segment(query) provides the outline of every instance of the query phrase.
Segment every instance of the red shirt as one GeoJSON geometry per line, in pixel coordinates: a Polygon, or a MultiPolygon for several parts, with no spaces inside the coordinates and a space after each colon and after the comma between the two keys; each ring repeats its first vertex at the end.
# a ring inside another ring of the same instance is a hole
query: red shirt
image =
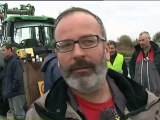
{"type": "Polygon", "coordinates": [[[110,107],[114,108],[113,107],[113,103],[114,105],[113,100],[112,96],[108,101],[107,101],[103,103],[93,103],[85,100],[79,96],[76,95],[77,100],[81,109],[85,115],[87,119],[88,120],[99,120],[99,116],[100,112],[101,111],[110,107]]]}

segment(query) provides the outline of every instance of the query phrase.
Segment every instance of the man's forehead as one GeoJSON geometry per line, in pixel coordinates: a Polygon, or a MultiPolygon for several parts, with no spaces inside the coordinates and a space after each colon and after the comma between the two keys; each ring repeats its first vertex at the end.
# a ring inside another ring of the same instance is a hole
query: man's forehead
{"type": "Polygon", "coordinates": [[[5,46],[3,46],[2,48],[1,46],[1,51],[3,51],[7,50],[5,46]]]}
{"type": "Polygon", "coordinates": [[[81,26],[82,29],[82,27],[85,28],[88,26],[88,28],[95,26],[98,29],[96,30],[100,30],[100,26],[97,20],[93,16],[88,13],[76,11],[77,12],[71,13],[65,16],[60,20],[55,29],[55,38],[58,39],[57,37],[60,36],[62,37],[62,34],[60,33],[67,33],[69,31],[74,30],[76,26],[81,26]]]}
{"type": "Polygon", "coordinates": [[[144,33],[139,36],[140,37],[148,37],[150,36],[146,33],[144,33]]]}
{"type": "Polygon", "coordinates": [[[94,18],[91,14],[83,12],[84,11],[75,11],[72,13],[70,13],[66,15],[61,19],[57,25],[58,28],[59,24],[64,23],[65,22],[66,24],[66,21],[70,22],[74,22],[74,21],[75,19],[80,21],[81,19],[81,22],[87,20],[86,22],[89,21],[97,21],[96,18],[94,18]],[[73,18],[74,20],[72,20],[73,18]]]}
{"type": "Polygon", "coordinates": [[[2,46],[1,49],[5,49],[6,47],[7,46],[2,46]]]}

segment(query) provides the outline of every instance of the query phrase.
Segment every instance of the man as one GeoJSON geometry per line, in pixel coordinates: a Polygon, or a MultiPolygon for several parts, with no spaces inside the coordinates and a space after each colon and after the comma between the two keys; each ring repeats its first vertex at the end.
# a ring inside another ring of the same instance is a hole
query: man
{"type": "Polygon", "coordinates": [[[117,46],[115,41],[110,40],[109,42],[110,54],[110,59],[111,60],[107,61],[107,65],[109,69],[110,68],[116,71],[121,73],[126,76],[128,76],[127,64],[126,63],[123,55],[117,52],[117,46]]]}
{"type": "Polygon", "coordinates": [[[9,113],[13,114],[16,120],[20,120],[24,119],[25,115],[24,106],[24,88],[23,73],[23,69],[21,64],[19,60],[18,61],[18,56],[12,52],[12,46],[8,43],[4,43],[2,46],[2,55],[5,61],[6,65],[4,71],[4,75],[3,82],[2,87],[3,85],[2,92],[3,97],[8,99],[9,103],[10,110],[9,113]]]}
{"type": "Polygon", "coordinates": [[[139,36],[139,44],[135,46],[135,50],[131,58],[129,65],[130,73],[131,77],[135,79],[137,82],[141,84],[150,91],[154,93],[159,96],[160,96],[160,49],[157,44],[150,40],[150,36],[148,32],[144,31],[145,32],[141,32],[139,36]]]}
{"type": "MultiPolygon", "coordinates": [[[[153,102],[152,111],[146,109],[147,101],[149,102],[148,95],[141,85],[117,72],[110,69],[106,69],[106,39],[106,35],[104,27],[102,22],[100,18],[86,9],[78,8],[73,7],[73,8],[66,10],[59,15],[56,21],[55,26],[54,37],[56,41],[55,46],[58,60],[58,64],[61,71],[63,77],[59,79],[51,89],[43,96],[39,99],[33,103],[26,115],[26,120],[40,120],[38,119],[47,120],[123,120],[128,118],[133,118],[133,120],[153,120],[159,116],[158,113],[160,104],[158,101],[157,103],[153,102]],[[146,110],[145,113],[141,114],[139,113],[144,110],[146,110]],[[130,113],[126,115],[125,114],[129,109],[130,113]],[[146,114],[150,111],[150,115],[146,114]]],[[[159,98],[153,95],[152,97],[156,102],[159,98]]]]}
{"type": "Polygon", "coordinates": [[[41,66],[41,70],[44,74],[44,93],[46,93],[54,84],[61,76],[60,70],[59,70],[57,58],[55,53],[54,52],[49,54],[45,57],[45,58],[41,66]]]}

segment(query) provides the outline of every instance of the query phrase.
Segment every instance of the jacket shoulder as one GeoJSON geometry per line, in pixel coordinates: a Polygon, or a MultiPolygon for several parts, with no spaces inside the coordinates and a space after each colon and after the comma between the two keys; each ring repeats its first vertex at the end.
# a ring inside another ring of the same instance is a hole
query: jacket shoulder
{"type": "Polygon", "coordinates": [[[38,114],[35,108],[35,104],[34,106],[35,103],[39,105],[40,106],[45,109],[45,101],[47,96],[49,92],[50,91],[47,92],[42,96],[35,101],[35,102],[30,105],[28,111],[27,111],[25,120],[42,120],[40,116],[38,114]]]}
{"type": "Polygon", "coordinates": [[[25,120],[42,120],[36,111],[34,107],[34,105],[32,105],[32,107],[27,111],[26,115],[25,120]]]}
{"type": "Polygon", "coordinates": [[[128,115],[127,120],[159,120],[160,116],[160,98],[156,96],[152,93],[148,91],[147,90],[148,96],[148,98],[147,105],[142,108],[136,110],[129,113],[128,113],[125,111],[127,114],[126,115],[127,117],[128,115]]]}

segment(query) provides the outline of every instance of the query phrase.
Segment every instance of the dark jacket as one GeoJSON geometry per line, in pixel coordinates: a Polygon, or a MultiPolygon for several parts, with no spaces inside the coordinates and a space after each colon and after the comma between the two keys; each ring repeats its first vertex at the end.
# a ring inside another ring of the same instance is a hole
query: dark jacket
{"type": "Polygon", "coordinates": [[[20,95],[22,95],[26,92],[24,92],[24,87],[23,72],[23,68],[21,64],[17,55],[15,54],[6,60],[5,61],[6,65],[4,71],[3,86],[2,90],[2,94],[4,98],[9,98],[14,97],[20,95]]]}
{"type": "Polygon", "coordinates": [[[1,49],[0,51],[0,66],[3,67],[5,66],[5,63],[3,57],[1,53],[1,49]]]}
{"type": "MultiPolygon", "coordinates": [[[[151,115],[154,119],[140,119],[143,120],[154,120],[156,117],[157,108],[153,108],[153,106],[147,107],[148,102],[155,103],[153,100],[150,100],[148,95],[144,88],[139,84],[133,80],[132,80],[113,70],[109,69],[106,78],[107,76],[108,83],[111,89],[112,94],[116,105],[119,111],[119,113],[121,113],[125,114],[125,108],[126,106],[129,111],[124,117],[122,120],[127,119],[131,117],[135,119],[129,119],[132,120],[141,120],[137,118],[140,117],[147,115],[147,114],[143,113],[143,112],[147,113],[150,109],[155,112],[151,115]],[[143,114],[139,114],[142,112],[143,114]]],[[[26,116],[26,120],[32,120],[36,119],[51,120],[86,120],[83,113],[78,110],[78,107],[75,107],[73,95],[72,93],[71,95],[66,84],[63,79],[62,77],[61,79],[57,81],[55,85],[52,87],[50,91],[45,94],[40,98],[33,103],[26,116]]],[[[100,120],[115,120],[115,117],[113,117],[114,114],[110,112],[104,110],[101,115],[101,116],[100,120]]],[[[152,98],[155,102],[157,98],[152,96],[152,98]]],[[[160,107],[159,106],[160,102],[156,106],[160,107]]]]}
{"type": "Polygon", "coordinates": [[[51,53],[47,55],[44,60],[41,66],[41,70],[44,74],[44,92],[47,92],[52,86],[61,76],[60,70],[59,70],[57,58],[55,54],[56,53],[51,53]]]}
{"type": "MultiPolygon", "coordinates": [[[[141,50],[140,44],[139,44],[135,46],[135,50],[131,57],[129,64],[129,70],[131,78],[134,79],[135,73],[136,60],[138,55],[142,49],[141,50]]],[[[151,46],[154,50],[155,51],[154,56],[154,60],[155,66],[156,66],[159,73],[160,75],[160,49],[158,45],[152,41],[150,41],[151,46]]]]}
{"type": "Polygon", "coordinates": [[[5,66],[4,65],[4,60],[0,52],[0,115],[6,116],[9,109],[9,104],[7,99],[3,98],[2,93],[2,86],[3,74],[4,72],[3,71],[5,66]]]}
{"type": "MultiPolygon", "coordinates": [[[[2,81],[3,78],[3,71],[5,66],[5,62],[4,62],[4,59],[1,53],[1,50],[0,50],[0,81],[2,81]]],[[[2,82],[1,83],[2,83],[2,82]]]]}

